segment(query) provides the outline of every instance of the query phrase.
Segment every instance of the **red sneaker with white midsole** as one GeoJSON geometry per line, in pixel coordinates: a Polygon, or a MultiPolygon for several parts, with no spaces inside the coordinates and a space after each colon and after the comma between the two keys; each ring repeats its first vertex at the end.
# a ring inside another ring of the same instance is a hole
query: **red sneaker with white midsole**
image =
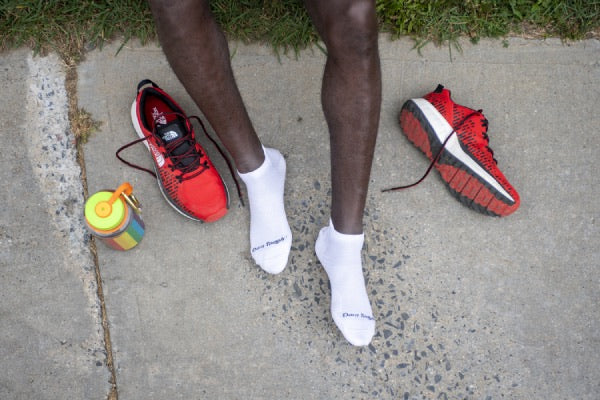
{"type": "Polygon", "coordinates": [[[520,199],[518,194],[498,168],[489,145],[489,140],[487,135],[488,123],[480,110],[476,111],[453,102],[450,91],[439,85],[436,90],[421,98],[408,100],[401,109],[399,116],[400,127],[410,141],[423,151],[439,172],[450,190],[460,202],[477,211],[494,216],[506,216],[514,212],[520,205],[520,199]]]}
{"type": "Polygon", "coordinates": [[[229,196],[224,182],[203,148],[196,142],[194,130],[190,120],[178,104],[165,92],[150,80],[143,80],[138,85],[138,92],[131,108],[132,123],[137,134],[147,147],[153,159],[154,168],[160,189],[168,203],[183,215],[194,220],[213,222],[227,214],[229,203],[229,196]]]}

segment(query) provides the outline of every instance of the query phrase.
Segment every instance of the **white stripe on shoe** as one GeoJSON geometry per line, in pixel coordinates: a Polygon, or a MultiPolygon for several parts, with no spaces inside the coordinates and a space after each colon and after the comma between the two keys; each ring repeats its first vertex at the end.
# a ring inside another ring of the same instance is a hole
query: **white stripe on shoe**
{"type": "MultiPolygon", "coordinates": [[[[457,135],[453,135],[445,145],[444,149],[470,169],[473,173],[481,178],[502,195],[514,203],[515,199],[499,184],[497,180],[484,169],[475,161],[469,155],[465,153],[461,146],[457,135]]],[[[430,102],[422,98],[411,99],[415,105],[419,108],[431,126],[440,143],[443,143],[454,130],[448,122],[430,102]]]]}

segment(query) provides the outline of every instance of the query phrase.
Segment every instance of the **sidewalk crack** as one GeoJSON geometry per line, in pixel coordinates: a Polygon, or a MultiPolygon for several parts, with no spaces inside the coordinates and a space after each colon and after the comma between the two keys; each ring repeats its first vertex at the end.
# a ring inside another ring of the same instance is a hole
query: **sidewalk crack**
{"type": "MultiPolygon", "coordinates": [[[[89,196],[83,146],[90,134],[99,127],[99,122],[93,120],[90,114],[84,110],[78,107],[77,86],[78,78],[76,64],[72,63],[68,63],[66,69],[65,85],[69,104],[69,121],[76,143],[77,161],[81,170],[81,179],[85,199],[89,196]]],[[[97,291],[97,295],[100,303],[101,320],[104,337],[104,343],[106,355],[106,365],[111,375],[109,381],[111,385],[110,391],[107,396],[107,400],[118,400],[118,396],[116,374],[110,334],[110,326],[104,297],[101,272],[99,266],[96,244],[93,235],[90,241],[90,250],[94,265],[97,291]]]]}

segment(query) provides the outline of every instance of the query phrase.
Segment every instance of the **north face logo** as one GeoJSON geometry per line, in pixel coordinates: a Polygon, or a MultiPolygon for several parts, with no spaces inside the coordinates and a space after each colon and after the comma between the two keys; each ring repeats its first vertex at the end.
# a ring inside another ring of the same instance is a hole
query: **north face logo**
{"type": "Polygon", "coordinates": [[[152,116],[155,122],[155,123],[162,124],[167,124],[167,120],[163,113],[159,111],[155,106],[152,110],[152,116]]]}
{"type": "Polygon", "coordinates": [[[160,152],[152,143],[148,143],[149,147],[155,158],[157,164],[160,167],[164,166],[165,160],[163,156],[160,152]]]}
{"type": "Polygon", "coordinates": [[[165,132],[162,135],[162,137],[163,141],[168,142],[172,140],[176,139],[179,137],[178,133],[172,130],[165,132]]]}

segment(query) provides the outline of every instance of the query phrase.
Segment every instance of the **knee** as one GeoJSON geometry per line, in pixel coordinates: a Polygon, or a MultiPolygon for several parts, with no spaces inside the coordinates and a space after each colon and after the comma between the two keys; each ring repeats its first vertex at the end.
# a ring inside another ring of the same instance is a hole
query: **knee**
{"type": "Polygon", "coordinates": [[[154,18],[156,28],[160,42],[166,47],[171,45],[174,41],[187,40],[194,34],[199,34],[200,30],[213,25],[214,21],[207,0],[181,0],[177,1],[159,0],[149,0],[150,7],[154,18]]]}
{"type": "Polygon", "coordinates": [[[157,23],[162,23],[169,24],[171,28],[176,27],[190,18],[194,18],[198,23],[204,20],[212,18],[209,2],[208,0],[180,0],[176,1],[168,0],[148,0],[152,13],[157,23]]]}
{"type": "Polygon", "coordinates": [[[329,54],[333,56],[346,57],[362,57],[374,55],[377,51],[378,27],[375,9],[375,3],[371,0],[360,0],[354,2],[343,10],[328,20],[323,33],[323,39],[328,49],[329,54]]]}

